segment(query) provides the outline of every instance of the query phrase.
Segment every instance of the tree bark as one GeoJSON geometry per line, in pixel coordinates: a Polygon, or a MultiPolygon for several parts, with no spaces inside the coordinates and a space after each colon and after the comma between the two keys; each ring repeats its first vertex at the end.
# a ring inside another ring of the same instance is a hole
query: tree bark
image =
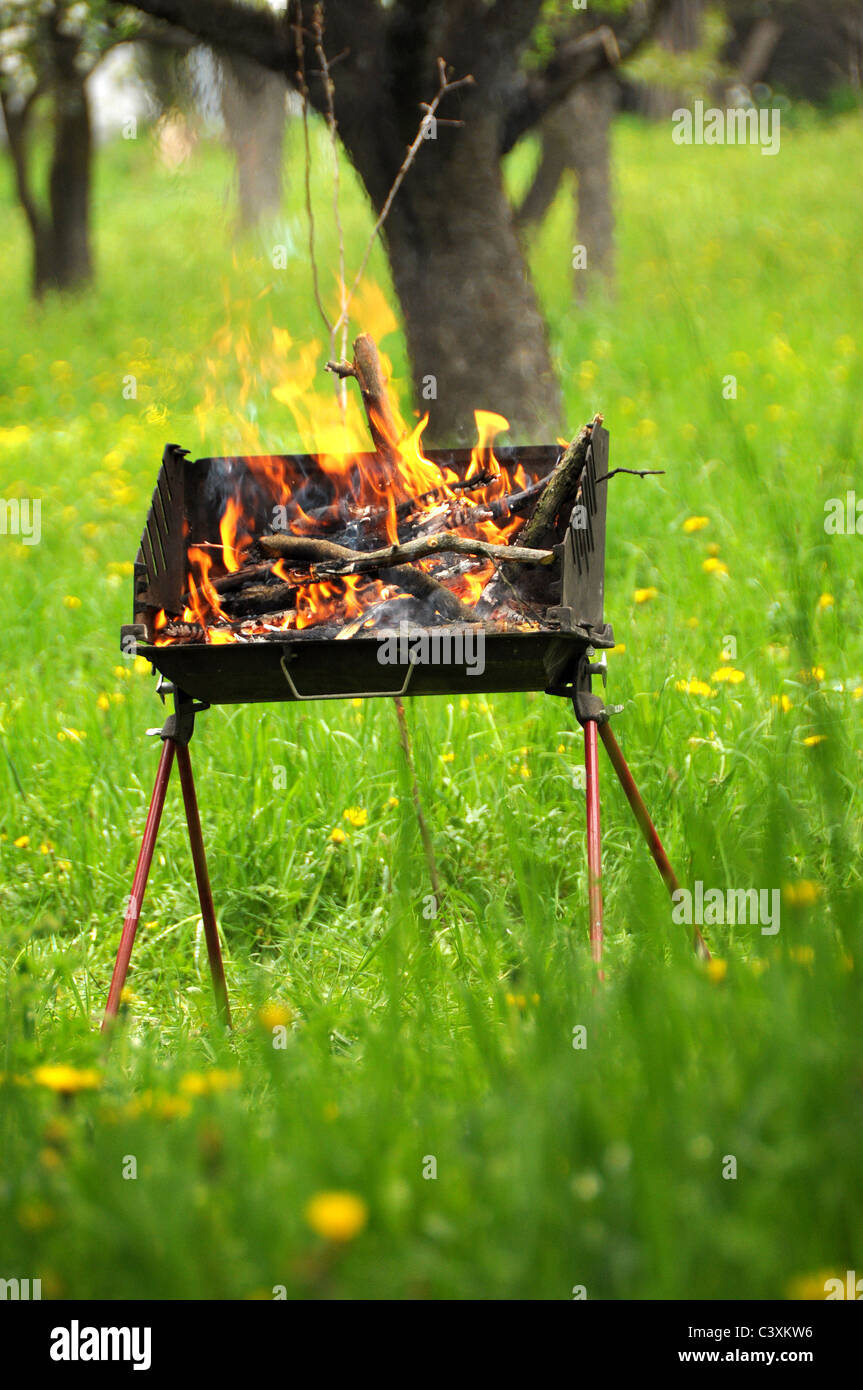
{"type": "Polygon", "coordinates": [[[89,224],[92,148],[92,135],[88,100],[85,85],[86,78],[77,65],[78,43],[75,38],[67,37],[55,30],[52,34],[53,58],[53,146],[49,186],[50,217],[53,235],[52,261],[47,284],[36,290],[50,286],[63,290],[71,290],[89,284],[93,274],[89,224]]]}
{"type": "Polygon", "coordinates": [[[280,212],[282,198],[282,152],[286,116],[285,101],[287,87],[285,79],[237,53],[219,55],[222,75],[222,110],[227,136],[236,160],[239,222],[240,229],[249,229],[280,212]]]}
{"type": "Polygon", "coordinates": [[[571,170],[576,176],[574,228],[575,245],[586,248],[586,266],[574,269],[573,287],[576,299],[583,304],[590,289],[601,279],[610,290],[614,281],[614,217],[611,160],[611,129],[618,98],[617,81],[613,74],[604,73],[579,85],[568,99],[557,106],[544,118],[541,129],[541,156],[535,177],[517,213],[517,223],[523,227],[540,222],[551,207],[565,174],[571,170]]]}
{"type": "Polygon", "coordinates": [[[601,279],[610,290],[614,283],[614,214],[611,159],[611,130],[618,99],[617,81],[612,74],[601,74],[577,88],[567,105],[571,120],[572,161],[577,178],[576,244],[585,246],[587,263],[584,271],[574,270],[574,286],[576,299],[583,304],[590,289],[601,279]]]}
{"type": "Polygon", "coordinates": [[[85,76],[76,65],[77,43],[50,27],[48,41],[51,47],[51,79],[19,107],[3,92],[2,105],[18,197],[31,234],[32,258],[32,293],[38,300],[50,289],[71,290],[85,286],[91,279],[93,271],[89,231],[89,210],[92,137],[85,76]],[[33,186],[29,139],[30,125],[36,101],[47,94],[52,102],[52,149],[47,204],[38,201],[33,186]]]}
{"type": "Polygon", "coordinates": [[[524,443],[553,439],[560,429],[561,400],[542,319],[516,233],[512,212],[503,187],[498,149],[498,126],[494,115],[473,102],[461,131],[440,131],[437,141],[429,140],[402,187],[384,228],[393,281],[403,312],[416,404],[431,415],[426,440],[444,445],[472,442],[475,437],[474,408],[494,411],[508,418],[513,438],[524,443]]]}

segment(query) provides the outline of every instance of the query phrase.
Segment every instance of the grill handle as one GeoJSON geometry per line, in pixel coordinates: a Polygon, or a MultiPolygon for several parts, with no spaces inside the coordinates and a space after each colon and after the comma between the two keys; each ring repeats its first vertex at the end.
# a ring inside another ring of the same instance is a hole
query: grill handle
{"type": "Polygon", "coordinates": [[[280,665],[291,692],[295,699],[301,701],[385,697],[400,698],[406,694],[417,663],[410,662],[404,681],[400,689],[379,690],[373,691],[351,691],[334,694],[303,694],[299,692],[289,671],[286,659],[286,653],[283,649],[280,659],[280,665]]]}

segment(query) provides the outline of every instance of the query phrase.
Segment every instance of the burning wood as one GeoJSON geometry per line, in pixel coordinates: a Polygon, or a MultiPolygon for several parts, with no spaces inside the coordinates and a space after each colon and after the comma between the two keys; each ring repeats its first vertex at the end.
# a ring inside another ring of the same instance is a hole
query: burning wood
{"type": "Polygon", "coordinates": [[[321,457],[320,481],[312,487],[305,472],[293,483],[278,459],[247,459],[255,485],[273,504],[269,525],[237,484],[221,506],[219,537],[189,538],[187,590],[182,612],[158,616],[156,643],[269,640],[273,633],[330,632],[345,635],[388,627],[397,613],[417,623],[480,623],[499,630],[533,630],[560,598],[559,547],[577,499],[593,430],[602,416],[582,428],[547,477],[530,476],[520,461],[512,472],[495,454],[494,436],[509,425],[502,417],[477,411],[478,439],[465,472],[426,457],[420,445],[425,420],[409,432],[389,395],[384,369],[373,338],[364,333],[353,342],[353,362],[327,362],[328,371],[357,382],[375,454],[321,457]],[[329,502],[320,489],[331,485],[329,502]]]}

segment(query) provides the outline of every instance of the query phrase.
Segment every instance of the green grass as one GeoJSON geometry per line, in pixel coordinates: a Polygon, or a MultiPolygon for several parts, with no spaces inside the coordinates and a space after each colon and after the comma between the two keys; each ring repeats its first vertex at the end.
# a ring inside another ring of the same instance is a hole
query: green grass
{"type": "MultiPolygon", "coordinates": [[[[710,972],[691,953],[607,765],[602,765],[607,979],[598,988],[587,950],[581,736],[566,703],[538,695],[409,702],[419,784],[448,894],[436,921],[422,916],[429,886],[391,701],[213,710],[200,720],[192,749],[237,1028],[226,1039],[215,1021],[177,785],[171,788],[133,960],[123,1026],[106,1053],[97,1034],[158,753],[143,731],[163,718],[150,679],[119,656],[119,625],[131,617],[129,570],[165,441],[208,454],[239,446],[245,416],[265,449],[299,442],[258,353],[279,326],[298,344],[320,335],[310,288],[295,135],[282,229],[259,243],[231,244],[225,154],[203,145],[180,173],[166,172],[147,137],[102,152],[95,201],[99,286],[82,300],[28,303],[26,239],[4,167],[0,225],[6,287],[0,365],[0,495],[43,498],[41,545],[0,536],[0,904],[4,1086],[0,1087],[0,1277],[42,1277],[45,1297],[269,1297],[279,1284],[293,1297],[569,1298],[582,1285],[590,1298],[785,1297],[795,1280],[860,1267],[863,1141],[859,1024],[863,965],[860,807],[863,541],[824,533],[824,503],[854,487],[861,451],[861,211],[847,184],[863,153],[861,122],[853,115],[789,129],[774,160],[751,149],[676,149],[666,130],[622,122],[616,136],[619,289],[615,303],[569,304],[571,210],[562,195],[530,251],[573,428],[599,408],[611,431],[613,464],[666,470],[664,478],[614,480],[605,607],[621,646],[609,658],[609,701],[625,705],[614,725],[683,882],[783,890],[781,932],[765,937],[757,926],[705,928],[718,965],[710,972]],[[343,1246],[325,1242],[304,1217],[307,1200],[326,1190],[349,1190],[367,1204],[367,1225],[343,1246]],[[66,1100],[33,1079],[42,1063],[98,1069],[101,1085],[66,1100]],[[277,1049],[262,1007],[277,1002],[292,1010],[286,1048],[277,1049]],[[247,326],[254,369],[248,399],[233,352],[247,326]],[[296,248],[285,272],[272,269],[273,242],[296,248]],[[726,375],[737,376],[737,400],[722,399],[726,375]],[[351,806],[368,812],[361,827],[343,819],[351,806]],[[126,375],[137,376],[137,399],[122,396],[126,375]],[[214,344],[230,317],[231,349],[214,344]],[[696,678],[710,694],[677,689],[696,678]]],[[[325,152],[318,146],[319,264],[334,266],[325,152]]],[[[345,223],[352,255],[370,229],[368,208],[346,176],[345,223]]],[[[404,385],[405,353],[398,332],[383,342],[404,385]]],[[[509,168],[516,185],[529,175],[527,150],[509,168]]],[[[390,292],[379,252],[371,273],[390,292]]]]}

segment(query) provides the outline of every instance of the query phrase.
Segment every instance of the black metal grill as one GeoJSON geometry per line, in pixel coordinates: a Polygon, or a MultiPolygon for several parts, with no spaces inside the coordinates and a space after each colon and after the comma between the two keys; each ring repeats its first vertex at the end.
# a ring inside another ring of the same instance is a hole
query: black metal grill
{"type": "MultiPolygon", "coordinates": [[[[313,628],[263,640],[225,644],[155,644],[155,617],[160,610],[179,616],[183,611],[190,544],[218,544],[220,523],[227,495],[240,496],[245,519],[261,534],[270,528],[271,496],[261,494],[257,480],[263,467],[277,467],[291,480],[305,512],[331,504],[337,483],[315,455],[288,455],[257,459],[234,457],[192,459],[177,445],[166,446],[134,570],[134,621],[122,629],[123,649],[143,655],[179,691],[211,705],[364,696],[439,694],[541,690],[571,696],[578,666],[588,648],[609,648],[615,641],[603,615],[608,456],[608,431],[595,425],[583,475],[581,505],[555,554],[559,602],[545,609],[537,630],[485,632],[485,667],[481,675],[455,663],[381,667],[378,660],[380,632],[338,640],[315,636],[313,628]]],[[[498,460],[512,471],[520,464],[529,478],[539,481],[551,474],[561,454],[557,445],[497,449],[498,460]]],[[[469,450],[429,451],[427,458],[465,478],[471,459],[469,450]]],[[[359,457],[357,467],[373,465],[375,455],[359,457]]]]}

